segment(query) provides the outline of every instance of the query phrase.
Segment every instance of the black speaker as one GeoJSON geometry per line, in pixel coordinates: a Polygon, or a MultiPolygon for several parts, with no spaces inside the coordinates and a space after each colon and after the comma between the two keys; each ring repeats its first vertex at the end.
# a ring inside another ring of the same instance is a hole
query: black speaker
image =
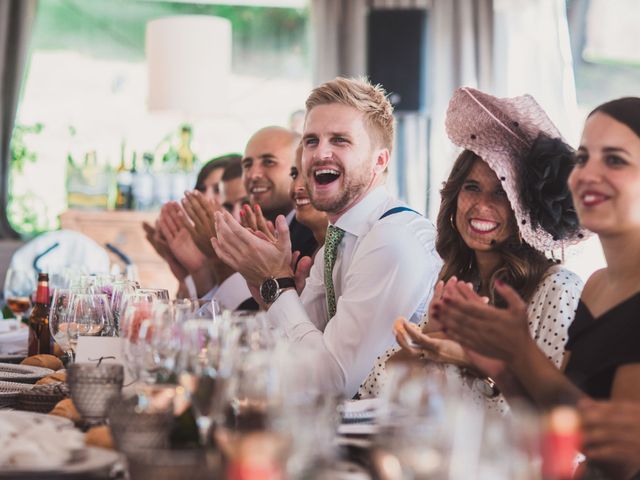
{"type": "Polygon", "coordinates": [[[369,11],[367,25],[367,73],[372,82],[382,84],[388,93],[396,111],[421,111],[424,106],[425,74],[425,59],[427,12],[423,9],[401,9],[395,10],[381,9],[369,11]]]}

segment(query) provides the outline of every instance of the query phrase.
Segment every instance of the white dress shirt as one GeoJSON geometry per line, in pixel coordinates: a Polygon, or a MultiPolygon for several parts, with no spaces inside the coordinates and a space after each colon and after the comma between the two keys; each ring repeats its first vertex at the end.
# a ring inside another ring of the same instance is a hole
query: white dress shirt
{"type": "Polygon", "coordinates": [[[235,272],[220,284],[212,289],[203,296],[202,300],[208,301],[214,299],[220,304],[222,308],[230,310],[235,310],[246,300],[252,296],[245,280],[240,273],[235,272]]]}
{"type": "Polygon", "coordinates": [[[290,341],[302,345],[309,356],[313,356],[314,373],[308,377],[313,386],[323,392],[353,396],[373,366],[377,357],[396,342],[391,328],[396,317],[403,316],[417,323],[425,312],[442,262],[435,250],[435,229],[428,219],[413,212],[404,211],[379,219],[387,211],[402,204],[388,194],[384,187],[378,187],[340,217],[334,225],[346,232],[338,248],[336,261],[332,275],[336,294],[337,310],[334,318],[328,319],[324,281],[324,246],[318,253],[301,297],[293,290],[285,291],[269,309],[269,319],[283,329],[290,341]]]}

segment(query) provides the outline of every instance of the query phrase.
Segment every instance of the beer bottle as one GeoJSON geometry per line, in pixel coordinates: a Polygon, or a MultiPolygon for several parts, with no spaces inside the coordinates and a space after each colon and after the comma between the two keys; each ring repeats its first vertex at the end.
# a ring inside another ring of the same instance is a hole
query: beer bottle
{"type": "Polygon", "coordinates": [[[28,323],[29,327],[28,356],[39,354],[52,354],[51,341],[51,336],[48,323],[49,307],[50,303],[49,290],[49,281],[47,273],[39,273],[36,295],[36,302],[33,308],[28,323]]]}

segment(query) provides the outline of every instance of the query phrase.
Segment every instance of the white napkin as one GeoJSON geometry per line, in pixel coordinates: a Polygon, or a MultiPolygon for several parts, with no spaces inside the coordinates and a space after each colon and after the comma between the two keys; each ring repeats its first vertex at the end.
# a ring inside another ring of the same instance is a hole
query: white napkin
{"type": "MultiPolygon", "coordinates": [[[[28,334],[28,327],[20,325],[16,330],[6,331],[4,333],[0,329],[0,354],[6,355],[17,354],[26,354],[27,350],[28,334]]],[[[0,323],[1,325],[9,320],[1,320],[0,323]]]]}
{"type": "Polygon", "coordinates": [[[0,320],[0,334],[5,333],[6,333],[17,330],[20,326],[21,322],[16,319],[7,319],[5,320],[0,320]]]}

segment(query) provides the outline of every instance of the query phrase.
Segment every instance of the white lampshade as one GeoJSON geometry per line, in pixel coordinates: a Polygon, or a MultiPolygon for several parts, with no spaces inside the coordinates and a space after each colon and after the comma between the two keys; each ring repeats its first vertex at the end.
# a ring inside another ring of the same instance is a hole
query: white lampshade
{"type": "Polygon", "coordinates": [[[224,98],[231,65],[231,23],[223,18],[201,15],[186,15],[161,18],[148,22],[146,30],[146,56],[148,68],[148,83],[149,87],[148,106],[149,111],[174,111],[189,116],[209,115],[221,111],[220,99],[224,98]]]}

